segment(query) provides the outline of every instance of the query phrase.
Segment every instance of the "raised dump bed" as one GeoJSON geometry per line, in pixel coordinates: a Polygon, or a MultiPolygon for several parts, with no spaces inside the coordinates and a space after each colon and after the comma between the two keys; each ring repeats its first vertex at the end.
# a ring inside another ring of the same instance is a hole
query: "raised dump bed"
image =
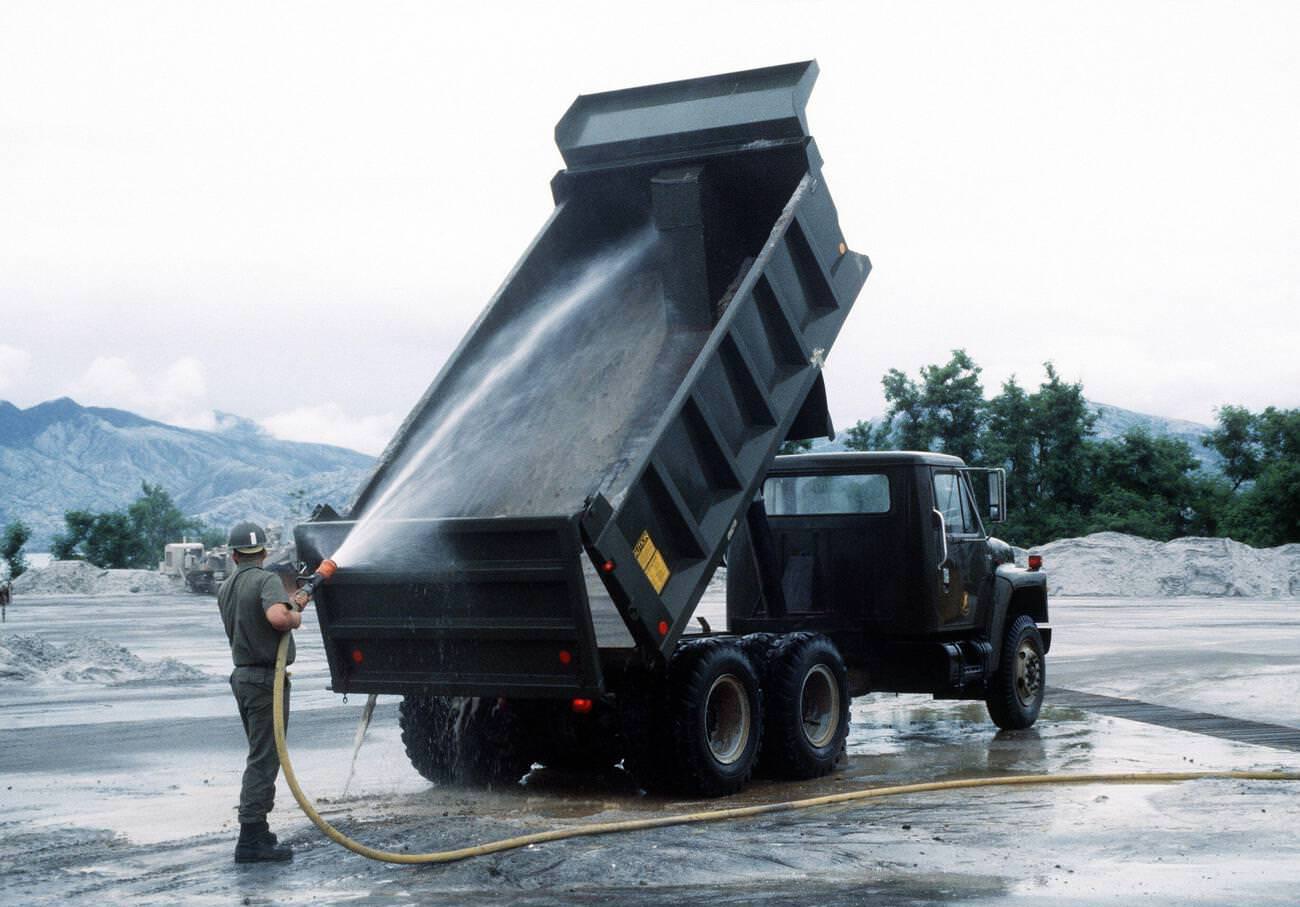
{"type": "Polygon", "coordinates": [[[606,673],[634,658],[650,665],[671,653],[781,442],[830,430],[820,369],[870,268],[869,261],[846,246],[803,113],[818,67],[810,62],[579,97],[556,127],[556,139],[567,167],[552,180],[556,207],[541,232],[407,419],[354,501],[347,520],[300,525],[295,536],[303,561],[333,556],[341,570],[316,598],[336,691],[521,697],[594,697],[607,689],[606,673]]]}

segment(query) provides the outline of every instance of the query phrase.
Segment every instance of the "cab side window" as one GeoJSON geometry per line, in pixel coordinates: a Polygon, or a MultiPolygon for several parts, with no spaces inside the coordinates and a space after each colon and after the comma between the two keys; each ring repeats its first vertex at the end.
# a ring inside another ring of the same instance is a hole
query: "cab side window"
{"type": "Polygon", "coordinates": [[[935,507],[943,516],[949,534],[961,534],[967,532],[963,506],[963,496],[957,474],[952,472],[934,472],[933,477],[933,484],[935,507]]]}

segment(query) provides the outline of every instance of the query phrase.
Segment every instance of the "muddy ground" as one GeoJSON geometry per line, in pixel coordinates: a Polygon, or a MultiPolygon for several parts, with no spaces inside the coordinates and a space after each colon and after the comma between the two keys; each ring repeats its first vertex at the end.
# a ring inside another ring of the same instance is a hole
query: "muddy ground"
{"type": "MultiPolygon", "coordinates": [[[[228,655],[213,600],[193,595],[18,598],[0,632],[76,646],[96,670],[0,670],[0,903],[7,904],[499,904],[918,904],[1099,903],[1294,904],[1300,876],[1300,784],[1210,781],[1185,784],[1002,789],[932,794],[726,823],[560,842],[442,867],[403,868],[367,862],[321,838],[283,788],[272,824],[298,851],[291,866],[236,867],[231,861],[243,741],[226,682],[228,655]],[[190,669],[161,666],[166,657],[190,669]]],[[[1300,769],[1300,702],[1300,610],[1293,601],[1057,599],[1047,707],[1034,730],[997,734],[979,704],[935,702],[920,696],[875,695],[855,701],[848,767],[827,779],[801,784],[758,783],[727,805],[807,796],[870,785],[1012,773],[1220,769],[1300,769]],[[1281,726],[1275,747],[1240,743],[1232,733],[1209,737],[1158,721],[1190,709],[1281,726]],[[1166,707],[1150,724],[1058,704],[1079,700],[1070,690],[1141,700],[1166,707]]],[[[318,632],[310,619],[300,638],[290,738],[299,776],[327,816],[356,837],[386,849],[433,850],[574,823],[689,811],[705,804],[644,797],[624,777],[584,778],[537,770],[515,789],[487,792],[432,788],[411,769],[400,747],[393,700],[382,700],[346,796],[352,734],[362,703],[329,694],[318,632]]]]}

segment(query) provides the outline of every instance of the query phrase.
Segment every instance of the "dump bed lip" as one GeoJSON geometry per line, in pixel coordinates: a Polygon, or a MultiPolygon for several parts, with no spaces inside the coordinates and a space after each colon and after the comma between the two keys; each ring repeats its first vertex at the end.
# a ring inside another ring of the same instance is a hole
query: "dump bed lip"
{"type": "Polygon", "coordinates": [[[568,168],[582,168],[652,157],[668,156],[723,147],[805,138],[808,133],[805,108],[819,71],[815,61],[800,62],[579,96],[555,127],[555,138],[568,168]]]}

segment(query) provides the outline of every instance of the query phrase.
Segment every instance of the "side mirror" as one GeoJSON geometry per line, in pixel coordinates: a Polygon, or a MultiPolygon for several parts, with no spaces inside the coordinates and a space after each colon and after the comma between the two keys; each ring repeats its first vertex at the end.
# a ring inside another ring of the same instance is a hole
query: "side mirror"
{"type": "Polygon", "coordinates": [[[999,523],[1006,521],[1006,488],[1005,471],[999,468],[989,470],[987,474],[988,484],[988,517],[990,522],[999,523]]]}
{"type": "Polygon", "coordinates": [[[987,493],[987,506],[983,509],[982,514],[988,522],[995,523],[1005,522],[1007,517],[1006,482],[1005,470],[1001,468],[965,467],[960,469],[966,477],[972,494],[978,499],[981,495],[979,486],[976,480],[978,474],[983,474],[987,483],[984,489],[987,493]]]}

